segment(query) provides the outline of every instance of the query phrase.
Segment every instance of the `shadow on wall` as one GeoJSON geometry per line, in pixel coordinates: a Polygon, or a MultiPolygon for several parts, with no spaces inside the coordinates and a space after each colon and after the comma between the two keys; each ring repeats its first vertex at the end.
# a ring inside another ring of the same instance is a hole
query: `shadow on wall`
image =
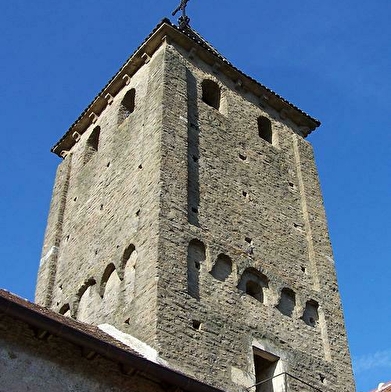
{"type": "Polygon", "coordinates": [[[199,177],[199,161],[200,157],[199,148],[199,128],[197,94],[197,82],[195,78],[189,70],[187,70],[187,86],[188,118],[188,194],[188,198],[187,202],[188,206],[188,222],[195,226],[199,226],[198,213],[200,200],[199,177]]]}
{"type": "Polygon", "coordinates": [[[112,313],[112,309],[125,305],[122,294],[125,293],[126,299],[126,303],[130,303],[133,299],[135,295],[136,271],[137,260],[138,256],[134,245],[130,244],[124,251],[118,268],[112,263],[107,265],[98,284],[94,277],[87,279],[76,294],[74,302],[65,304],[60,308],[60,313],[75,318],[80,321],[90,323],[95,323],[99,322],[99,318],[107,320],[112,313]]]}

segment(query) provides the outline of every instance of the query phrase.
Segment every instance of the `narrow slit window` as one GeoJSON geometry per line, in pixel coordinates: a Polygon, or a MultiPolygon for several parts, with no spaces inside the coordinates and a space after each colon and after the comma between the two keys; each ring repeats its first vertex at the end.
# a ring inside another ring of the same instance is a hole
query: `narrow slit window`
{"type": "Polygon", "coordinates": [[[196,239],[190,241],[188,248],[187,263],[187,290],[189,295],[198,300],[200,299],[199,284],[201,264],[205,261],[206,257],[205,245],[200,241],[196,239]]]}
{"type": "Polygon", "coordinates": [[[100,131],[100,127],[98,126],[94,128],[86,142],[85,150],[84,155],[84,161],[83,159],[84,164],[86,164],[98,150],[99,144],[100,131]]]}
{"type": "Polygon", "coordinates": [[[272,126],[271,121],[267,118],[263,116],[262,116],[258,118],[258,131],[259,137],[271,144],[273,143],[273,137],[272,126]]]}
{"type": "Polygon", "coordinates": [[[316,327],[317,323],[318,323],[319,317],[318,310],[319,306],[317,302],[313,300],[310,300],[306,302],[306,306],[303,314],[302,319],[306,324],[312,327],[316,327]]]}
{"type": "Polygon", "coordinates": [[[220,106],[220,99],[221,97],[220,88],[216,82],[207,79],[202,82],[202,100],[208,105],[218,110],[219,110],[220,106]]]}
{"type": "Polygon", "coordinates": [[[289,288],[285,288],[281,291],[281,295],[279,303],[276,308],[284,315],[291,317],[293,313],[296,303],[296,299],[295,292],[289,288]]]}
{"type": "Polygon", "coordinates": [[[118,123],[121,123],[133,113],[135,109],[135,97],[136,93],[134,88],[131,88],[125,95],[121,103],[119,111],[118,119],[118,123]]]}

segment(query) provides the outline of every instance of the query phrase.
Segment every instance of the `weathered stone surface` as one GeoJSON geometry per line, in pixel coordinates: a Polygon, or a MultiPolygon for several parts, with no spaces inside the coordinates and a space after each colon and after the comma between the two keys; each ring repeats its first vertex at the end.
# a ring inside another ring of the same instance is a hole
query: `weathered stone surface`
{"type": "Polygon", "coordinates": [[[5,331],[1,331],[0,338],[0,392],[40,392],[44,391],[105,392],[139,391],[148,392],[159,392],[164,390],[159,384],[140,375],[135,375],[131,377],[123,372],[118,364],[99,356],[90,357],[83,352],[82,348],[72,344],[63,339],[53,336],[44,340],[37,338],[34,330],[24,323],[8,317],[4,322],[10,327],[5,331]]]}
{"type": "MultiPolygon", "coordinates": [[[[222,73],[216,72],[196,55],[191,56],[178,45],[165,42],[136,73],[73,147],[59,168],[46,235],[37,289],[37,301],[58,311],[69,303],[71,316],[96,324],[110,323],[155,347],[172,366],[207,383],[232,392],[251,386],[258,380],[254,368],[254,349],[272,353],[279,360],[274,372],[288,372],[325,391],[351,391],[353,383],[351,367],[322,198],[311,146],[302,136],[300,127],[265,104],[260,108],[259,99],[222,73]],[[252,270],[260,273],[262,296],[255,298],[240,284],[242,273],[252,270]],[[210,106],[213,94],[206,98],[202,90],[203,80],[211,80],[219,87],[218,109],[210,106]],[[100,129],[99,147],[85,164],[86,144],[89,136],[98,125],[100,129]],[[132,87],[135,91],[135,110],[124,118],[121,100],[132,87]],[[222,255],[232,260],[231,272],[226,268],[222,279],[213,268],[222,255]],[[189,246],[195,239],[205,247],[205,257],[189,256],[189,246]],[[269,121],[272,128],[272,142],[262,139],[259,128],[269,121]],[[281,291],[295,299],[288,312],[280,303],[281,291]]],[[[300,390],[294,385],[292,380],[290,391],[300,390]]]]}

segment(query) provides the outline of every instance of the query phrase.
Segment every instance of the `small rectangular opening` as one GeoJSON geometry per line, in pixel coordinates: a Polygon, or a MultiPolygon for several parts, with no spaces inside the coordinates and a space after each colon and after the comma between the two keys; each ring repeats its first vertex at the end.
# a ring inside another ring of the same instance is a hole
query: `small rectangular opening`
{"type": "Polygon", "coordinates": [[[277,375],[276,370],[279,358],[279,357],[265,351],[259,350],[261,349],[253,348],[254,358],[254,368],[256,383],[256,392],[276,392],[274,386],[277,380],[274,380],[273,377],[277,375]]]}

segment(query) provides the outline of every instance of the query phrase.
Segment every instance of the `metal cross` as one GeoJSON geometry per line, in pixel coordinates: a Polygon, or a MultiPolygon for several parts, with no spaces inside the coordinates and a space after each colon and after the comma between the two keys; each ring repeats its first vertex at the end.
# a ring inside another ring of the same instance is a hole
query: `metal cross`
{"type": "Polygon", "coordinates": [[[187,4],[189,0],[181,0],[181,2],[179,6],[172,12],[172,16],[175,16],[178,11],[182,10],[182,17],[186,17],[186,10],[187,4]]]}
{"type": "Polygon", "coordinates": [[[186,15],[186,11],[187,3],[190,1],[188,0],[181,0],[181,2],[179,6],[172,12],[172,16],[174,16],[178,13],[177,12],[181,10],[182,11],[182,15],[179,19],[179,26],[180,28],[184,28],[189,26],[190,18],[186,15]]]}

